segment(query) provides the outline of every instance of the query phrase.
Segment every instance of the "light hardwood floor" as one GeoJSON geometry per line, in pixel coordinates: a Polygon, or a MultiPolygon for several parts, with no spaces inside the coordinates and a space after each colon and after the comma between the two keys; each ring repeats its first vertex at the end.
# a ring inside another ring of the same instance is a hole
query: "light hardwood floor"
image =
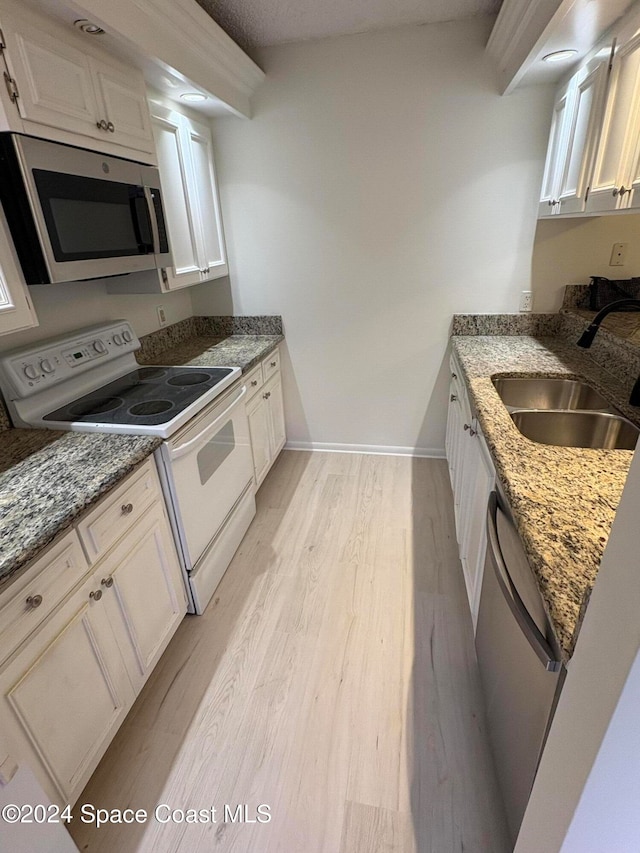
{"type": "Polygon", "coordinates": [[[451,493],[445,461],[382,456],[284,452],[258,493],[258,513],[204,617],[187,617],[77,804],[89,803],[104,808],[153,808],[161,802],[177,809],[217,807],[218,822],[91,826],[74,819],[70,829],[80,849],[105,853],[210,853],[458,853],[501,853],[509,848],[485,736],[471,625],[454,535],[451,493]],[[259,803],[270,806],[270,823],[235,823],[222,821],[223,805],[246,804],[253,819],[259,803]]]}

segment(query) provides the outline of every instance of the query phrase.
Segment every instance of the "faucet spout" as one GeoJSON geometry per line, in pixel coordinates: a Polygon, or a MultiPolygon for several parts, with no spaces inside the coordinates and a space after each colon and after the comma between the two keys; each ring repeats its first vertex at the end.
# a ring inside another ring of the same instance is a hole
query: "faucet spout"
{"type": "Polygon", "coordinates": [[[626,298],[611,302],[599,311],[593,319],[591,323],[586,328],[577,342],[577,345],[583,348],[590,348],[604,318],[611,313],[626,308],[631,308],[635,310],[640,310],[640,300],[631,298],[626,298]]]}

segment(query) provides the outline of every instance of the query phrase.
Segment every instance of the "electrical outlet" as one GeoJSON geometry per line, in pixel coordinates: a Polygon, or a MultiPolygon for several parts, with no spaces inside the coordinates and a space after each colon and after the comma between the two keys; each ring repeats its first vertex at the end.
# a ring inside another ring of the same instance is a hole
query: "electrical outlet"
{"type": "Polygon", "coordinates": [[[532,291],[522,291],[521,295],[519,312],[531,312],[533,307],[533,296],[532,291]]]}
{"type": "Polygon", "coordinates": [[[628,245],[627,243],[615,243],[613,246],[612,252],[609,264],[611,266],[622,266],[625,264],[628,245]]]}
{"type": "Polygon", "coordinates": [[[167,323],[167,319],[166,312],[164,306],[157,306],[156,311],[157,309],[157,314],[160,327],[164,327],[167,323]]]}

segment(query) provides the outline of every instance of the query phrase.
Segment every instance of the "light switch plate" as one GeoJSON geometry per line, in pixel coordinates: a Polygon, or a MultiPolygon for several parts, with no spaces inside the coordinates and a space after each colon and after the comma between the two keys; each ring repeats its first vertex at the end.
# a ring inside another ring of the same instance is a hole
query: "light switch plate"
{"type": "Polygon", "coordinates": [[[157,309],[157,314],[160,327],[164,327],[167,323],[167,319],[166,312],[164,306],[157,306],[156,311],[157,309]]]}
{"type": "Polygon", "coordinates": [[[625,264],[628,245],[627,243],[615,243],[613,246],[609,266],[622,266],[625,264]]]}

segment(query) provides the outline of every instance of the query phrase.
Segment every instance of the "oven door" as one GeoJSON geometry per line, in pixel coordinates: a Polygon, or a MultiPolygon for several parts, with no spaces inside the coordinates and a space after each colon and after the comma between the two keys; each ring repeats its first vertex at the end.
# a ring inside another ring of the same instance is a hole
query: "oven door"
{"type": "Polygon", "coordinates": [[[219,531],[234,506],[251,481],[253,473],[248,424],[244,401],[246,386],[236,386],[215,401],[164,444],[162,450],[178,536],[187,570],[191,570],[219,531]]]}

